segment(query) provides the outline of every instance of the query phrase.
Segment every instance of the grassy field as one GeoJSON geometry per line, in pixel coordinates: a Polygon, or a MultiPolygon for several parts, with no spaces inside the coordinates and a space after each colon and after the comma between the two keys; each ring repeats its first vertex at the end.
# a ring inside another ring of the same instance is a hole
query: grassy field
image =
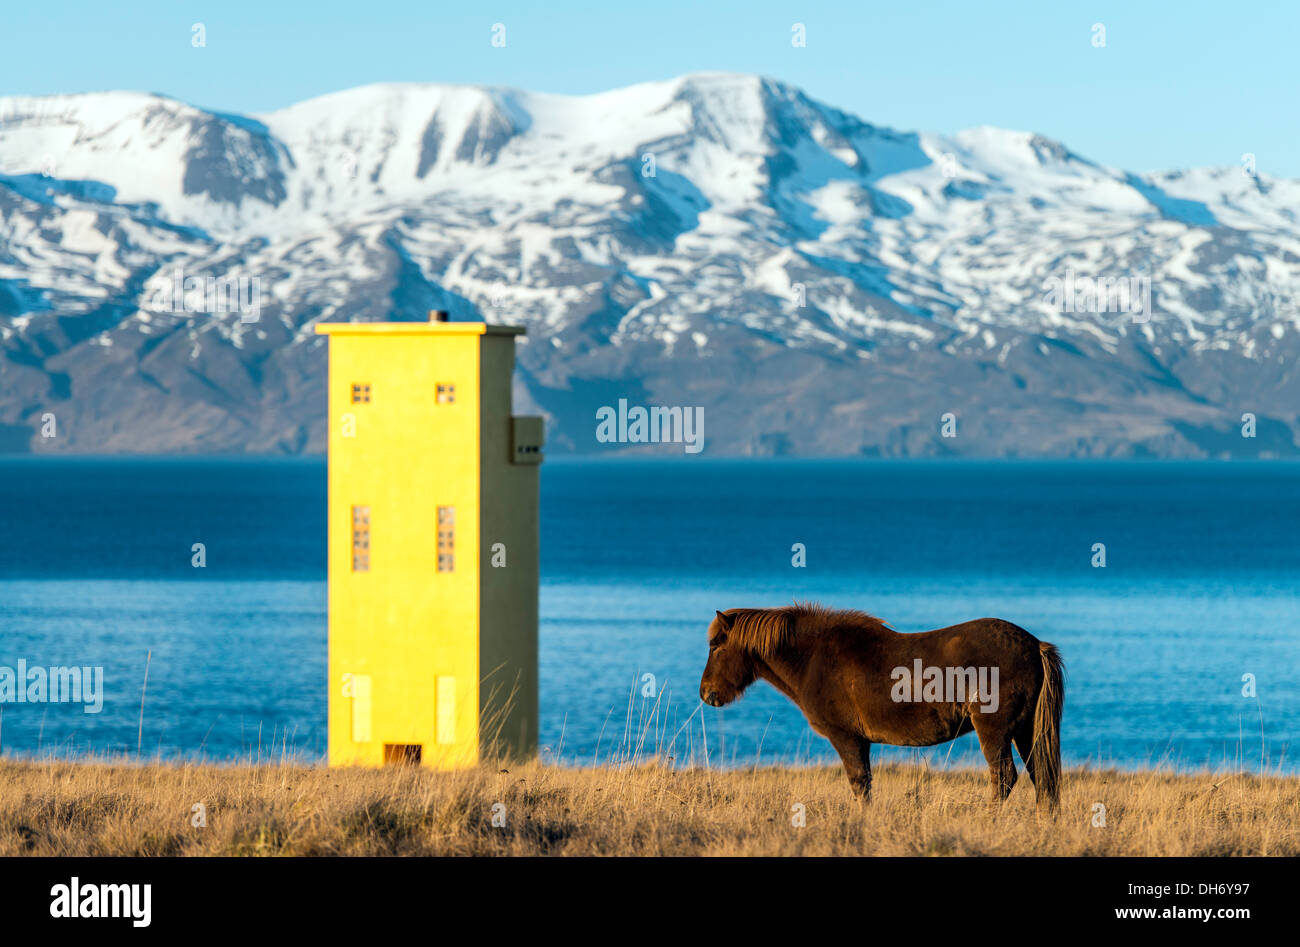
{"type": "Polygon", "coordinates": [[[0,763],[0,856],[19,855],[866,855],[1201,855],[1300,855],[1300,779],[1243,775],[1180,775],[1164,772],[1068,771],[1059,818],[1036,817],[1031,786],[1022,776],[1005,808],[994,817],[987,809],[985,772],[878,766],[872,805],[864,813],[852,799],[839,767],[729,771],[673,770],[654,766],[571,770],[537,763],[443,774],[398,767],[375,771],[339,770],[284,765],[235,767],[7,761],[0,763]],[[497,804],[505,824],[493,825],[497,804]],[[802,805],[803,826],[793,824],[802,805]]]}

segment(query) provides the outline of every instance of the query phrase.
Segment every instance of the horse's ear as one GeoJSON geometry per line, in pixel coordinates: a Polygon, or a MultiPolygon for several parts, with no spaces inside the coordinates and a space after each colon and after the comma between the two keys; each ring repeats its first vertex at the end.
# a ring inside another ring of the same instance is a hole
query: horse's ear
{"type": "Polygon", "coordinates": [[[730,630],[732,627],[734,622],[734,618],[725,614],[719,610],[715,610],[719,622],[723,630],[730,630]]]}

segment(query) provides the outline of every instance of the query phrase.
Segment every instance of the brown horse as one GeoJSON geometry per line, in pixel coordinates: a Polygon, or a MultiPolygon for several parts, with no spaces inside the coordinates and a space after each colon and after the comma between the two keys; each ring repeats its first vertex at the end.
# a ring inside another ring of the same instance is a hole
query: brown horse
{"type": "Polygon", "coordinates": [[[1013,741],[1035,786],[1038,806],[1054,809],[1059,805],[1061,771],[1059,734],[1064,692],[1064,667],[1056,648],[1009,622],[989,617],[923,633],[900,634],[869,614],[798,604],[781,608],[720,610],[709,626],[709,656],[701,679],[701,700],[718,708],[735,700],[756,678],[766,680],[801,708],[813,729],[828,739],[842,758],[852,790],[865,805],[871,794],[870,750],[872,743],[929,747],[975,731],[991,772],[993,804],[1004,802],[1018,777],[1011,748],[1013,741]]]}

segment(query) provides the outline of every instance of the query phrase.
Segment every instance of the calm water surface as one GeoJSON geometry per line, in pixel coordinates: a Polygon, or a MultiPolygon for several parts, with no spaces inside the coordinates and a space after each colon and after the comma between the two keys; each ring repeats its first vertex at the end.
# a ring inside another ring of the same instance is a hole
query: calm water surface
{"type": "MultiPolygon", "coordinates": [[[[696,458],[650,461],[547,460],[542,476],[541,702],[543,755],[572,763],[653,753],[723,764],[833,760],[834,753],[786,700],[764,684],[727,709],[701,708],[697,697],[706,625],[715,608],[779,605],[798,598],[872,611],[901,631],[924,630],[988,614],[1009,619],[1063,649],[1069,674],[1062,742],[1068,763],[1298,769],[1291,757],[1300,739],[1300,465],[1281,463],[730,461],[696,458]],[[1106,544],[1106,568],[1092,567],[1094,543],[1106,544]],[[791,565],[795,543],[806,547],[806,568],[791,565]],[[1246,674],[1255,675],[1257,697],[1242,696],[1246,674]]],[[[321,759],[325,750],[325,465],[323,460],[17,458],[0,460],[0,665],[101,665],[105,674],[103,711],[91,716],[67,704],[0,704],[0,746],[7,755],[125,753],[226,760],[263,756],[321,759]],[[196,541],[206,544],[207,568],[189,565],[196,541]]],[[[936,764],[980,759],[970,736],[935,749],[880,751],[884,758],[924,757],[936,764]]]]}

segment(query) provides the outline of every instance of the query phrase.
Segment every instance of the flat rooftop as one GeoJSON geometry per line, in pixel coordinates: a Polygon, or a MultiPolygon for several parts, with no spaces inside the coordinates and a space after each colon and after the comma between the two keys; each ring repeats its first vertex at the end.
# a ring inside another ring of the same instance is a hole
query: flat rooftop
{"type": "Polygon", "coordinates": [[[504,335],[517,336],[527,333],[524,327],[473,322],[430,321],[426,322],[410,321],[406,322],[364,322],[356,323],[342,322],[320,323],[315,326],[315,333],[325,335],[504,335]]]}

